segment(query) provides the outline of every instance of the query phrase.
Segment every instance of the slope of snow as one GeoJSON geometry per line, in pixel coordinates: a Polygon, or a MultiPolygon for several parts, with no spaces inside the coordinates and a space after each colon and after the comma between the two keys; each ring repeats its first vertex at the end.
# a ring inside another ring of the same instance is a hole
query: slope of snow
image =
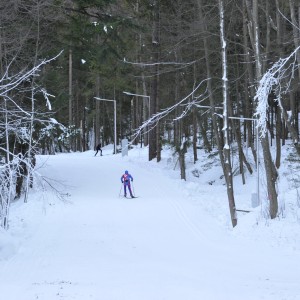
{"type": "MultiPolygon", "coordinates": [[[[184,299],[193,300],[253,299],[292,300],[300,299],[300,236],[297,200],[297,189],[291,185],[291,177],[284,179],[283,175],[292,176],[289,168],[294,165],[287,161],[283,162],[280,184],[280,207],[282,211],[278,219],[272,221],[266,218],[266,209],[263,205],[253,209],[251,205],[251,193],[255,191],[256,175],[246,175],[246,185],[242,185],[240,175],[235,178],[236,203],[238,209],[251,210],[250,213],[239,212],[238,226],[232,230],[228,206],[226,190],[217,159],[202,153],[197,164],[192,163],[191,154],[187,155],[188,178],[186,182],[179,179],[178,165],[170,149],[164,149],[161,163],[147,162],[147,149],[137,148],[129,151],[129,156],[112,155],[111,147],[103,148],[103,157],[94,157],[94,151],[38,157],[38,171],[57,191],[65,195],[64,200],[58,200],[54,191],[45,184],[32,192],[27,204],[17,202],[12,205],[9,232],[0,231],[0,299],[15,300],[93,299],[98,300],[180,300],[184,299]],[[128,169],[134,178],[133,185],[134,191],[138,198],[131,199],[123,198],[120,177],[128,169]]],[[[264,199],[264,185],[262,181],[261,194],[264,199]]]]}

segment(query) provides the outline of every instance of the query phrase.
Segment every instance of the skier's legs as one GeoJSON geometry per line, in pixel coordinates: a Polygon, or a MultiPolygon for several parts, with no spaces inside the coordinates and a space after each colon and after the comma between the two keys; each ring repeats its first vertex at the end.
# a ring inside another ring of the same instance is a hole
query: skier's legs
{"type": "Polygon", "coordinates": [[[130,194],[131,197],[133,197],[133,196],[130,184],[129,183],[128,187],[130,194]]]}
{"type": "Polygon", "coordinates": [[[124,195],[126,198],[126,184],[124,184],[124,195]]]}

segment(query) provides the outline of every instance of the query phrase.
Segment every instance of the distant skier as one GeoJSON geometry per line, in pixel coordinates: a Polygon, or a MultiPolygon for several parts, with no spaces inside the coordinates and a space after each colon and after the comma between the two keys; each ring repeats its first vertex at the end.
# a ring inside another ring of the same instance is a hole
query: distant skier
{"type": "Polygon", "coordinates": [[[123,174],[121,178],[121,182],[123,183],[124,187],[124,197],[128,196],[127,195],[126,191],[127,189],[128,188],[131,198],[135,198],[134,197],[132,193],[130,181],[133,181],[133,177],[129,174],[127,170],[126,169],[125,174],[123,174]]]}
{"type": "Polygon", "coordinates": [[[100,150],[100,154],[102,157],[102,154],[101,143],[100,143],[96,146],[96,150],[95,157],[97,155],[100,150]]]}

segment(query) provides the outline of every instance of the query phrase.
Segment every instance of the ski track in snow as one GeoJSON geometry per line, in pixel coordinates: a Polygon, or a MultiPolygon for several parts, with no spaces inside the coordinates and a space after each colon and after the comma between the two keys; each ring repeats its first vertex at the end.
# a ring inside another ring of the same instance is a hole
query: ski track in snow
{"type": "MultiPolygon", "coordinates": [[[[300,270],[300,254],[290,256],[279,249],[271,249],[262,245],[253,246],[251,240],[235,238],[227,228],[221,228],[219,223],[200,206],[193,206],[182,189],[180,181],[166,178],[163,172],[144,163],[138,158],[105,155],[101,157],[93,157],[93,151],[83,153],[63,154],[50,157],[47,168],[39,171],[56,180],[65,182],[67,191],[71,194],[70,203],[60,203],[52,199],[47,199],[46,213],[40,218],[36,228],[22,242],[17,253],[10,258],[0,262],[0,295],[5,295],[4,300],[45,300],[66,299],[85,300],[89,299],[100,300],[223,300],[229,299],[236,300],[300,300],[299,274],[300,270]],[[133,187],[139,198],[131,199],[123,198],[120,177],[127,168],[134,178],[133,187]],[[282,268],[288,268],[291,273],[282,273],[282,268]],[[270,257],[269,251],[276,253],[270,257]]],[[[203,193],[203,197],[210,199],[211,195],[203,193]]],[[[30,227],[30,219],[23,221],[30,227]]],[[[40,160],[47,159],[41,155],[40,160]]]]}

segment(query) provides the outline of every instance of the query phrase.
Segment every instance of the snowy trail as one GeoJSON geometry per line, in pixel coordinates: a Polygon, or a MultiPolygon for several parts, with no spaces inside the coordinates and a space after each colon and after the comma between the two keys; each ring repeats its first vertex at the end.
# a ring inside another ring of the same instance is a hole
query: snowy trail
{"type": "Polygon", "coordinates": [[[282,268],[300,271],[300,257],[291,256],[276,249],[271,249],[275,253],[270,260],[269,249],[258,245],[256,250],[249,253],[248,248],[250,241],[238,240],[217,225],[212,218],[198,208],[196,220],[191,217],[195,213],[192,206],[184,205],[184,194],[179,186],[174,186],[174,181],[165,177],[158,170],[147,168],[127,158],[123,159],[119,156],[93,157],[93,151],[80,154],[57,155],[49,158],[47,169],[40,169],[41,173],[47,172],[47,176],[65,182],[71,194],[70,204],[57,203],[47,208],[45,216],[40,219],[39,227],[23,243],[18,252],[8,260],[0,262],[0,291],[10,296],[5,300],[32,300],[36,299],[51,300],[59,299],[132,300],[185,300],[194,300],[253,299],[291,300],[300,299],[299,277],[295,278],[295,272],[282,273],[282,268]],[[133,175],[135,192],[141,198],[127,199],[118,196],[121,187],[120,178],[126,168],[133,175]],[[272,259],[278,253],[278,259],[272,259]]]}

